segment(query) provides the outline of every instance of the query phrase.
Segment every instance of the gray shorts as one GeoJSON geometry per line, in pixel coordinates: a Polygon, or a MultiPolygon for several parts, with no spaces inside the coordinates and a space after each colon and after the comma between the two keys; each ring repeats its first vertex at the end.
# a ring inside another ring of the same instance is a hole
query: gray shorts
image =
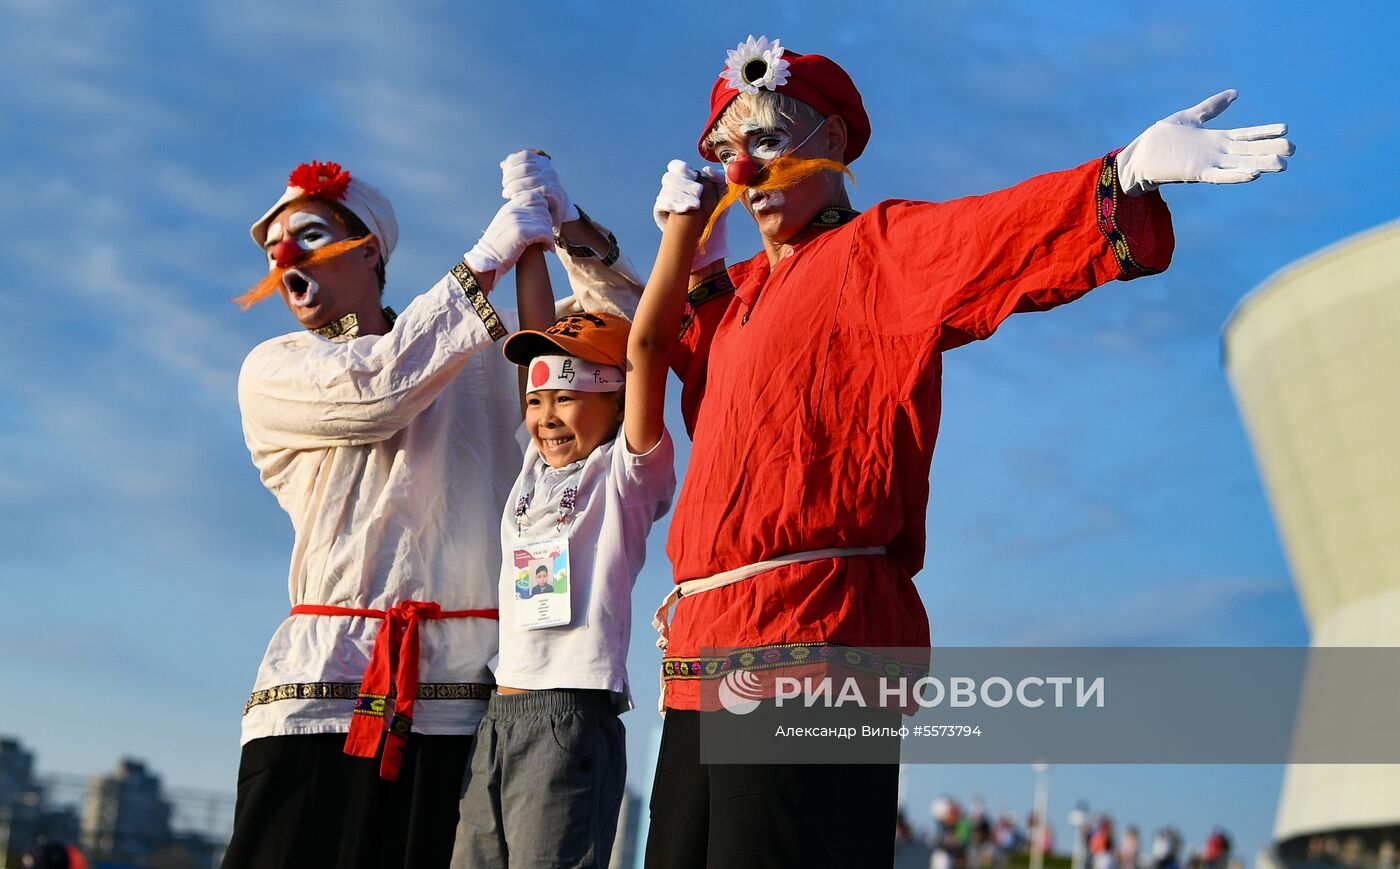
{"type": "Polygon", "coordinates": [[[484,867],[606,867],[609,862],[626,779],[625,732],[608,691],[575,689],[551,689],[511,695],[493,694],[479,727],[468,771],[452,864],[457,869],[484,867]]]}

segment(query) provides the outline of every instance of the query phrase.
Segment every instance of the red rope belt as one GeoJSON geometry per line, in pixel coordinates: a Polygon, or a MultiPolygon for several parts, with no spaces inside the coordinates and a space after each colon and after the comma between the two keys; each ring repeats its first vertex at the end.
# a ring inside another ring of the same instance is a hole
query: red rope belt
{"type": "Polygon", "coordinates": [[[296,605],[291,610],[291,615],[346,616],[383,619],[385,623],[376,634],[370,659],[361,683],[344,750],[346,754],[372,759],[377,754],[391,683],[396,694],[395,711],[385,738],[380,770],[381,779],[396,781],[401,768],[403,748],[410,733],[419,677],[419,623],[423,620],[466,618],[499,619],[498,609],[443,611],[436,602],[405,601],[388,610],[379,610],[317,605],[296,605]]]}

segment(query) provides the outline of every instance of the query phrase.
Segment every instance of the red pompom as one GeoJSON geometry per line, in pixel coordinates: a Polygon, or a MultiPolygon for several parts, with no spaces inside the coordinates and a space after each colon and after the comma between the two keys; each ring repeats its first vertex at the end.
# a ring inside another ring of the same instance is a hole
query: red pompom
{"type": "Polygon", "coordinates": [[[314,196],[335,200],[343,200],[351,179],[350,174],[342,169],[338,162],[313,162],[300,164],[289,176],[289,185],[301,189],[306,196],[314,196]]]}

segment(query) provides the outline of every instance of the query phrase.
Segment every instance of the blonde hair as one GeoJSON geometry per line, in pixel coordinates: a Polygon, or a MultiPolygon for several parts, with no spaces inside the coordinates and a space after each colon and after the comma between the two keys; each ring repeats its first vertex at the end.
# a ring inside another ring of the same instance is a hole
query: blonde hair
{"type": "Polygon", "coordinates": [[[726,108],[706,137],[705,146],[712,151],[733,137],[740,138],[744,132],[741,125],[768,130],[774,130],[786,127],[790,129],[807,129],[824,120],[826,116],[811,106],[786,94],[763,89],[754,94],[740,93],[726,108]]]}

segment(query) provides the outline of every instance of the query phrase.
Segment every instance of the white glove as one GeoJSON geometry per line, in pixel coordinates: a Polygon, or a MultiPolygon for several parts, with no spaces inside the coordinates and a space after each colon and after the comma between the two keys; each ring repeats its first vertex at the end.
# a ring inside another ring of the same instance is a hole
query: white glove
{"type": "MultiPolygon", "coordinates": [[[[663,231],[669,214],[700,210],[703,188],[702,177],[722,186],[727,184],[723,173],[715,167],[707,166],[700,170],[691,169],[684,161],[676,159],[669,162],[661,181],[661,188],[654,207],[654,220],[663,231]]],[[[691,272],[696,271],[728,256],[726,212],[717,219],[702,251],[698,249],[691,266],[691,272]]]]}
{"type": "Polygon", "coordinates": [[[526,248],[534,244],[544,244],[553,250],[554,242],[552,219],[545,196],[536,192],[525,192],[513,198],[500,208],[473,249],[465,255],[464,260],[477,275],[496,271],[498,277],[513,268],[526,248]]]}
{"type": "Polygon", "coordinates": [[[1194,106],[1171,115],[1154,124],[1116,155],[1120,185],[1127,195],[1138,195],[1165,183],[1196,182],[1231,184],[1255,180],[1263,172],[1280,172],[1286,169],[1285,157],[1294,154],[1294,145],[1283,137],[1288,128],[1282,123],[1226,130],[1206,129],[1201,125],[1223,112],[1239,95],[1232,89],[1219,93],[1194,106]]]}
{"type": "Polygon", "coordinates": [[[555,228],[579,218],[579,212],[562,184],[550,157],[538,151],[522,150],[510,155],[499,164],[502,170],[502,197],[511,200],[521,193],[534,190],[546,196],[555,228]]]}

